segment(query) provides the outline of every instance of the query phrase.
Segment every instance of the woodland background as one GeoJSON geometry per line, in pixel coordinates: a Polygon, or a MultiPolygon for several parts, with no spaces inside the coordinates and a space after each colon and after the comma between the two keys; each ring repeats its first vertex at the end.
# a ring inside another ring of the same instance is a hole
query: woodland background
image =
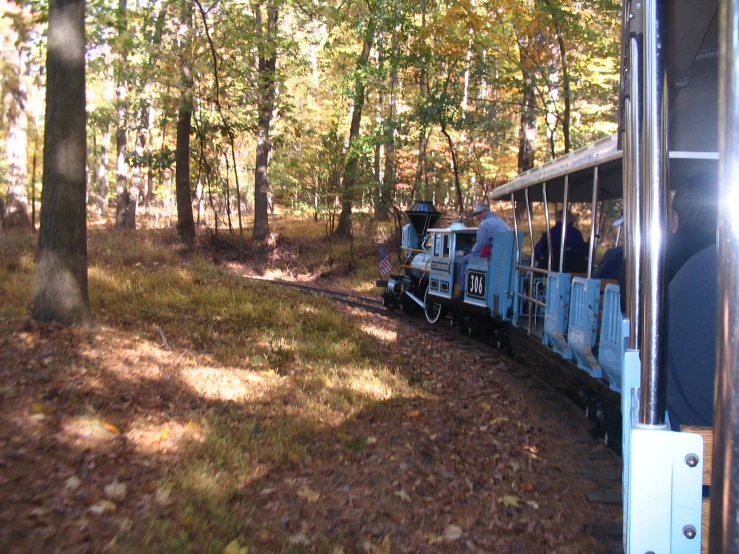
{"type": "MultiPolygon", "coordinates": [[[[275,204],[325,220],[329,231],[349,236],[352,217],[390,218],[393,206],[402,207],[417,198],[431,199],[443,209],[460,213],[515,174],[616,131],[620,6],[610,0],[456,0],[452,2],[433,0],[222,0],[206,3],[196,0],[88,0],[86,6],[87,213],[115,209],[117,228],[136,227],[136,214],[151,214],[151,225],[191,198],[195,222],[178,221],[179,235],[190,239],[198,222],[213,232],[226,229],[244,236],[248,214],[254,239],[266,239],[275,204]]],[[[49,8],[47,1],[1,1],[2,28],[0,143],[0,205],[4,229],[29,227],[38,221],[44,142],[46,36],[49,8]]]]}

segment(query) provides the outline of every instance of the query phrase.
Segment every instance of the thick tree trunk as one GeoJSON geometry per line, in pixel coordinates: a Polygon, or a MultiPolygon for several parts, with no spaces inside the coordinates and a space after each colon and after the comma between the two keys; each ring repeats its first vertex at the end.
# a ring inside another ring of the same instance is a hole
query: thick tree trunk
{"type": "Polygon", "coordinates": [[[85,0],[50,0],[47,51],[47,77],[43,183],[41,216],[33,310],[33,319],[44,322],[57,321],[66,324],[92,325],[93,321],[89,307],[87,267],[85,186],[86,180],[86,109],[85,86],[85,0]]]}
{"type": "Polygon", "coordinates": [[[192,99],[189,91],[183,94],[178,112],[177,135],[177,142],[175,160],[176,168],[175,172],[177,209],[178,216],[177,229],[179,237],[186,242],[191,242],[195,236],[194,218],[192,209],[190,179],[190,137],[192,113],[192,99]]]}
{"type": "Polygon", "coordinates": [[[177,231],[181,240],[188,243],[195,238],[195,227],[192,207],[190,179],[190,137],[193,106],[192,91],[193,81],[190,60],[192,25],[192,3],[188,0],[182,0],[181,5],[180,22],[183,35],[179,37],[181,52],[180,69],[183,87],[178,113],[175,161],[176,166],[175,173],[177,209],[178,216],[177,231]]]}
{"type": "Polygon", "coordinates": [[[23,78],[23,57],[22,52],[17,52],[17,67],[14,67],[6,102],[7,125],[6,148],[6,180],[7,184],[5,213],[2,217],[2,227],[6,230],[15,229],[25,231],[31,231],[31,222],[28,211],[28,198],[26,186],[27,180],[27,116],[26,112],[27,94],[23,78]]]}
{"type": "Polygon", "coordinates": [[[335,235],[347,238],[351,235],[351,220],[353,199],[356,187],[359,155],[357,151],[357,145],[365,96],[365,82],[369,58],[375,34],[376,24],[374,16],[370,14],[364,39],[363,50],[357,63],[354,99],[349,139],[349,150],[343,178],[342,207],[335,235]]]}
{"type": "Polygon", "coordinates": [[[277,52],[275,43],[278,19],[278,8],[273,2],[269,2],[267,8],[267,32],[265,37],[262,32],[261,17],[261,5],[256,6],[258,33],[263,40],[258,63],[259,73],[259,118],[257,142],[255,172],[255,210],[253,234],[255,240],[265,240],[269,235],[269,228],[268,211],[270,207],[270,190],[268,178],[268,169],[270,149],[270,131],[272,115],[275,103],[275,76],[277,56],[277,52]]]}

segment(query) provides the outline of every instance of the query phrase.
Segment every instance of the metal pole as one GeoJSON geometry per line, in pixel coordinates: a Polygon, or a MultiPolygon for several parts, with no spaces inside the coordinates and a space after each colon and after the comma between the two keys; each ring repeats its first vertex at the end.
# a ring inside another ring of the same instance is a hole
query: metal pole
{"type": "Polygon", "coordinates": [[[709,551],[715,554],[739,554],[739,527],[737,523],[739,512],[739,410],[738,404],[739,378],[737,345],[739,341],[739,221],[734,212],[739,192],[739,63],[737,52],[739,45],[739,16],[735,0],[722,0],[719,4],[720,39],[719,84],[719,153],[720,190],[719,207],[717,349],[713,436],[714,440],[712,474],[709,551]]]}
{"type": "Polygon", "coordinates": [[[667,3],[663,0],[642,0],[644,7],[644,65],[643,168],[643,200],[642,213],[645,236],[641,272],[643,288],[642,304],[641,383],[640,424],[658,426],[664,425],[664,415],[666,390],[665,353],[665,313],[664,309],[665,293],[665,241],[667,233],[667,214],[669,195],[667,176],[668,169],[667,130],[667,90],[666,73],[667,51],[667,3]]]}
{"type": "Polygon", "coordinates": [[[591,278],[594,258],[596,235],[596,216],[598,196],[598,181],[599,179],[598,166],[594,166],[593,186],[591,216],[591,233],[590,237],[588,261],[587,278],[591,278]]]}
{"type": "Polygon", "coordinates": [[[514,233],[516,249],[516,265],[520,259],[521,245],[519,244],[518,229],[516,211],[516,207],[514,195],[512,192],[511,197],[511,202],[513,219],[514,233]]]}
{"type": "Polygon", "coordinates": [[[552,255],[551,248],[550,221],[550,215],[547,197],[547,191],[546,182],[543,182],[543,199],[545,210],[546,236],[547,246],[547,273],[551,272],[552,255]]]}
{"type": "Polygon", "coordinates": [[[625,295],[625,317],[630,320],[629,348],[635,350],[640,347],[641,337],[639,322],[641,318],[641,305],[639,299],[641,295],[640,273],[641,265],[641,244],[640,207],[639,200],[642,188],[641,169],[641,151],[639,147],[642,135],[641,122],[642,107],[641,98],[641,58],[642,42],[641,31],[642,9],[639,3],[639,8],[633,7],[629,43],[629,96],[625,100],[625,130],[623,143],[624,207],[624,217],[623,226],[625,237],[624,253],[626,268],[626,279],[625,290],[620,293],[625,295]]]}
{"type": "Polygon", "coordinates": [[[564,272],[564,260],[566,236],[568,221],[567,222],[568,204],[569,180],[569,175],[565,175],[564,182],[563,207],[562,208],[562,230],[560,244],[560,257],[559,272],[564,272]]]}
{"type": "MultiPolygon", "coordinates": [[[[533,229],[531,213],[531,208],[529,198],[529,189],[525,188],[525,197],[527,212],[528,224],[531,246],[530,264],[530,269],[534,269],[534,244],[533,229]]],[[[532,322],[533,312],[536,306],[529,300],[528,320],[528,333],[531,334],[532,328],[532,322]]],[[[532,270],[529,275],[529,299],[531,299],[533,298],[533,283],[534,273],[532,270]]]]}

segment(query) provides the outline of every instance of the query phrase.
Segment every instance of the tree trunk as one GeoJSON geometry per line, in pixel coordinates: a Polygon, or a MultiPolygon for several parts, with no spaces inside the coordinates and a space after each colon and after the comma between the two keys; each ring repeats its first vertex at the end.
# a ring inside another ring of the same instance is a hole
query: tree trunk
{"type": "Polygon", "coordinates": [[[519,141],[518,170],[519,174],[534,167],[534,158],[536,139],[536,95],[532,74],[526,70],[522,70],[523,76],[523,97],[519,141]]]}
{"type": "Polygon", "coordinates": [[[182,34],[179,38],[181,55],[180,69],[183,86],[178,112],[175,162],[176,166],[175,173],[177,208],[178,217],[177,230],[179,238],[188,244],[195,238],[195,227],[192,207],[190,179],[190,137],[193,106],[192,91],[193,81],[190,63],[192,24],[192,4],[187,0],[182,0],[180,18],[182,34]]]}
{"type": "Polygon", "coordinates": [[[123,44],[127,30],[127,0],[119,0],[118,7],[118,37],[120,52],[120,63],[116,86],[116,102],[117,118],[116,141],[116,219],[115,228],[120,229],[135,229],[135,200],[129,192],[127,179],[128,167],[126,159],[127,149],[127,120],[128,116],[127,97],[127,82],[125,78],[127,59],[127,49],[123,44]]]}
{"type": "MultiPolygon", "coordinates": [[[[413,190],[414,199],[420,192],[421,184],[426,182],[424,172],[426,152],[429,132],[425,125],[422,124],[419,135],[419,139],[418,162],[413,190]]],[[[425,58],[420,65],[419,94],[422,102],[427,96],[427,91],[428,85],[425,58]]],[[[426,0],[422,0],[421,5],[421,30],[425,29],[426,15],[426,0]]],[[[423,195],[424,199],[428,192],[428,188],[426,185],[423,195]]]]}
{"type": "Polygon", "coordinates": [[[7,122],[6,153],[7,171],[6,175],[7,189],[5,212],[2,218],[2,225],[5,230],[15,229],[25,231],[31,231],[31,222],[28,211],[28,198],[26,186],[27,180],[27,116],[26,112],[27,96],[26,88],[23,79],[23,54],[20,50],[17,54],[17,67],[13,67],[13,73],[9,84],[6,105],[7,122]]]}
{"type": "Polygon", "coordinates": [[[47,51],[47,76],[43,184],[41,208],[41,217],[33,308],[32,315],[35,320],[45,322],[57,321],[66,324],[94,324],[89,307],[87,267],[85,185],[86,179],[86,109],[85,86],[85,0],[50,0],[47,51]]]}
{"type": "Polygon", "coordinates": [[[95,185],[92,191],[88,191],[88,204],[95,205],[98,211],[101,215],[107,207],[109,182],[108,177],[108,169],[110,146],[111,138],[110,121],[105,121],[102,133],[100,156],[99,163],[95,177],[95,185]]]}
{"type": "Polygon", "coordinates": [[[571,97],[569,71],[563,34],[562,32],[560,15],[556,8],[552,5],[551,0],[543,0],[548,8],[555,26],[556,36],[559,49],[560,59],[562,74],[562,83],[564,102],[564,111],[562,121],[562,127],[564,139],[564,154],[570,153],[571,147],[570,130],[571,108],[571,97]]]}
{"type": "Polygon", "coordinates": [[[267,6],[267,31],[266,36],[262,33],[261,14],[261,4],[256,6],[256,17],[257,32],[261,39],[258,65],[259,73],[259,118],[257,142],[255,172],[255,194],[253,239],[258,240],[265,240],[269,235],[269,228],[268,211],[270,206],[268,172],[270,145],[270,130],[272,115],[274,109],[276,89],[275,84],[275,74],[277,57],[276,42],[276,36],[278,17],[278,8],[271,0],[267,6]]]}
{"type": "Polygon", "coordinates": [[[357,64],[354,99],[349,139],[349,150],[343,178],[342,207],[335,235],[349,239],[351,232],[351,221],[353,198],[356,186],[359,156],[357,149],[357,145],[365,96],[365,82],[371,49],[374,39],[376,24],[373,14],[370,14],[364,39],[363,50],[357,64]]]}
{"type": "Polygon", "coordinates": [[[452,139],[446,128],[446,124],[442,121],[440,128],[442,133],[446,137],[452,158],[452,166],[455,182],[455,187],[458,215],[461,217],[463,213],[463,200],[459,175],[459,171],[456,150],[452,139]]]}
{"type": "Polygon", "coordinates": [[[385,127],[385,165],[380,197],[380,204],[376,212],[378,219],[385,220],[389,219],[396,179],[395,146],[397,101],[399,50],[400,16],[400,4],[396,2],[396,18],[391,43],[392,47],[389,104],[389,114],[385,127]]]}

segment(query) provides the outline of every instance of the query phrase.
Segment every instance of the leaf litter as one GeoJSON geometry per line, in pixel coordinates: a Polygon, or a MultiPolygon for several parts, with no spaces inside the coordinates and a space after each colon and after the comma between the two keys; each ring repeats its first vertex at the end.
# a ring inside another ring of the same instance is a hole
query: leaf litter
{"type": "MultiPolygon", "coordinates": [[[[5,498],[0,510],[0,550],[146,552],[154,539],[164,551],[185,536],[195,550],[220,554],[256,552],[431,552],[607,552],[607,548],[581,530],[593,508],[585,500],[590,485],[577,478],[576,471],[586,469],[590,454],[603,448],[581,439],[587,435],[582,421],[551,417],[517,379],[403,321],[342,307],[345,319],[395,340],[378,342],[378,356],[386,370],[382,387],[374,369],[346,371],[339,364],[313,382],[301,361],[289,357],[286,343],[272,343],[276,363],[292,365],[290,372],[234,366],[215,350],[199,350],[162,321],[142,333],[145,323],[131,319],[111,322],[94,332],[9,320],[0,330],[0,387],[0,480],[5,498]],[[167,335],[171,351],[161,347],[160,328],[167,335]]],[[[603,516],[617,520],[617,508],[603,516]]],[[[501,356],[498,365],[514,364],[501,356]]]]}

